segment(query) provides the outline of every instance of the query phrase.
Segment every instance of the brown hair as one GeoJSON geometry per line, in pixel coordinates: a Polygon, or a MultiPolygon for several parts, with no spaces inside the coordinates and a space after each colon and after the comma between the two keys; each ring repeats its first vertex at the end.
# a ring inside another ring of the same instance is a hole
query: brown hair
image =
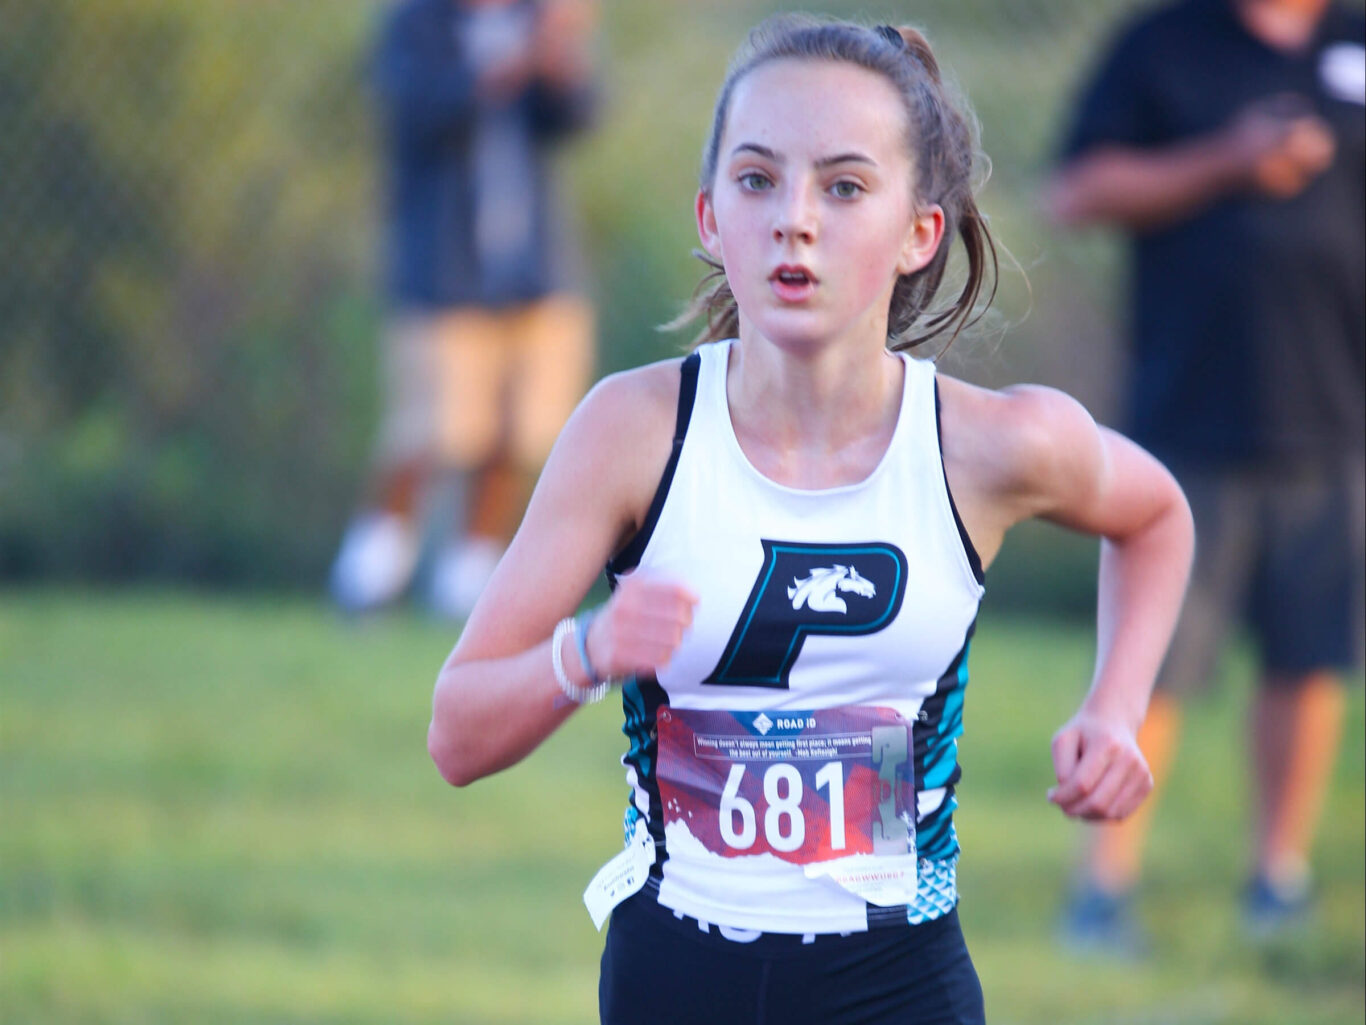
{"type": "MultiPolygon", "coordinates": [[[[999,265],[995,243],[974,198],[978,145],[977,123],[966,103],[950,93],[926,38],[912,27],[869,26],[792,14],[771,17],[756,27],[733,59],[717,98],[711,132],[702,157],[701,188],[710,193],[716,172],[718,152],[734,89],[741,79],[764,64],[781,59],[811,59],[850,63],[884,76],[903,99],[915,172],[914,192],[917,203],[939,204],[945,216],[945,240],[927,266],[897,280],[890,303],[887,344],[893,350],[906,350],[947,333],[946,349],[964,328],[978,320],[995,295],[999,265]],[[962,289],[950,305],[930,307],[944,276],[955,233],[962,242],[968,269],[962,289]],[[980,310],[977,302],[990,283],[980,310]]],[[[698,343],[732,337],[738,332],[738,309],[721,264],[698,250],[697,256],[712,269],[702,279],[686,312],[667,327],[677,327],[703,315],[707,324],[697,337],[698,343]]]]}

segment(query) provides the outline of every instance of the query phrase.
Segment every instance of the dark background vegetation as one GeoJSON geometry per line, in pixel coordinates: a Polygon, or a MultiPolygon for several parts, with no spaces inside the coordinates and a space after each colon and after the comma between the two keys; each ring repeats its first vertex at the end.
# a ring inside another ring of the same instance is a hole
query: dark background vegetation
{"type": "MultiPolygon", "coordinates": [[[[371,34],[384,5],[373,0],[275,0],[0,0],[0,389],[0,580],[169,580],[232,587],[317,588],[361,481],[377,410],[374,347],[384,311],[377,276],[382,172],[366,68],[371,34]]],[[[1031,0],[1021,3],[927,1],[913,5],[829,3],[830,11],[924,25],[974,101],[995,171],[983,197],[1000,239],[1024,268],[1005,272],[996,320],[949,356],[952,371],[985,382],[1033,379],[1066,387],[1111,420],[1117,373],[1112,243],[1102,238],[1057,238],[1038,221],[1033,202],[1067,96],[1127,0],[1031,0]]],[[[564,156],[600,310],[602,372],[670,355],[686,339],[653,330],[676,313],[697,278],[690,210],[698,154],[725,62],[747,26],[778,5],[752,0],[607,0],[602,6],[605,109],[599,132],[564,156]]],[[[998,600],[1078,609],[1087,603],[1094,547],[1038,532],[993,575],[998,600]]]]}

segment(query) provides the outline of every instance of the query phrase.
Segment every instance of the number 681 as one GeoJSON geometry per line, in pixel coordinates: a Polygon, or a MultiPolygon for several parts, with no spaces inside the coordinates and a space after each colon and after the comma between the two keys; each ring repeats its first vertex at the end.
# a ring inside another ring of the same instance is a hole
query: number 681
{"type": "MultiPolygon", "coordinates": [[[[805,788],[800,772],[791,764],[779,762],[771,765],[763,774],[763,789],[766,806],[764,814],[764,835],[768,846],[775,851],[787,853],[801,849],[806,837],[806,821],[800,805],[805,788]]],[[[757,840],[757,823],[754,805],[738,793],[746,768],[744,764],[733,764],[720,799],[719,824],[722,839],[732,849],[749,850],[757,840]]],[[[841,762],[833,761],[825,764],[814,774],[816,788],[828,790],[830,846],[832,850],[843,850],[846,845],[844,813],[843,775],[841,762]]]]}

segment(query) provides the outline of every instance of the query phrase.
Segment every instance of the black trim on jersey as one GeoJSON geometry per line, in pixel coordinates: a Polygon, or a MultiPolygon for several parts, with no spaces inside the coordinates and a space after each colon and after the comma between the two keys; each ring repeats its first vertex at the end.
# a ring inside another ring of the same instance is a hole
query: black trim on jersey
{"type": "MultiPolygon", "coordinates": [[[[961,734],[961,716],[965,684],[959,679],[978,622],[975,617],[967,628],[962,646],[937,681],[935,692],[922,702],[921,709],[912,729],[914,749],[916,754],[915,777],[919,785],[929,786],[928,778],[940,774],[942,761],[950,751],[944,746],[961,734]],[[950,696],[956,693],[954,715],[960,721],[945,723],[946,709],[950,696]],[[946,732],[952,735],[945,739],[946,732]]],[[[942,861],[957,855],[958,847],[950,832],[955,805],[954,794],[963,771],[955,756],[953,768],[946,780],[932,784],[944,788],[944,797],[939,807],[917,822],[917,846],[919,857],[942,861]]]]}
{"type": "MultiPolygon", "coordinates": [[[[658,753],[657,714],[659,708],[670,704],[667,693],[654,676],[635,680],[643,705],[642,728],[647,728],[646,739],[634,758],[628,753],[622,763],[632,765],[636,772],[637,782],[647,795],[649,810],[646,814],[646,825],[655,845],[655,860],[649,871],[651,877],[662,880],[663,864],[669,857],[665,839],[662,799],[657,779],[658,753]]],[[[629,723],[631,710],[625,706],[626,697],[623,693],[623,709],[629,723]]],[[[635,795],[633,790],[628,796],[628,800],[634,807],[635,795]]],[[[634,741],[624,724],[623,731],[634,741]]]]}
{"type": "Polygon", "coordinates": [[[700,353],[695,351],[683,360],[680,369],[681,376],[676,424],[671,453],[643,523],[640,528],[621,551],[608,562],[606,568],[610,579],[637,566],[652,535],[667,498],[681,453],[695,402],[701,358],[700,353]]]}
{"type": "Polygon", "coordinates": [[[943,456],[942,413],[937,377],[934,383],[934,392],[937,438],[945,487],[954,521],[967,556],[974,578],[980,586],[985,584],[984,572],[980,557],[968,534],[959,513],[950,488],[943,456]]]}

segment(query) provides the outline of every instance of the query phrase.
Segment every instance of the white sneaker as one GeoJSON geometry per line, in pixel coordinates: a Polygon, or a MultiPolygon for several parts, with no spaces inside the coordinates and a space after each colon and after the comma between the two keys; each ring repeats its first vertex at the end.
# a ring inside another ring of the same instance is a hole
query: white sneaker
{"type": "Polygon", "coordinates": [[[432,609],[439,615],[450,618],[463,619],[468,617],[497,566],[504,552],[504,545],[487,538],[470,538],[460,543],[449,546],[439,556],[433,569],[429,596],[432,609]]]}
{"type": "Polygon", "coordinates": [[[399,516],[388,513],[365,515],[352,523],[345,535],[330,576],[330,591],[336,604],[348,613],[369,611],[391,602],[400,595],[413,576],[419,552],[417,532],[399,516]]]}

